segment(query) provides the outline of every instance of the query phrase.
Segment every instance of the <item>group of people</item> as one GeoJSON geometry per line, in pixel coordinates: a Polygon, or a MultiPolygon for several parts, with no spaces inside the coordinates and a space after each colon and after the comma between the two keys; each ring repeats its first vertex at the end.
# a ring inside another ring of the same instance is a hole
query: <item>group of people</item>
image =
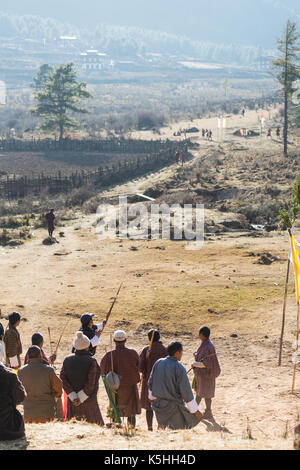
{"type": "Polygon", "coordinates": [[[202,132],[202,137],[207,139],[208,140],[212,141],[212,130],[204,129],[203,127],[202,132]]]}
{"type": "Polygon", "coordinates": [[[181,163],[182,167],[186,161],[186,156],[184,152],[176,152],[175,157],[175,159],[178,165],[179,164],[181,163]]]}
{"type": "MultiPolygon", "coordinates": [[[[267,133],[267,137],[271,138],[272,136],[272,129],[270,128],[268,128],[267,133]]],[[[276,135],[279,139],[281,133],[280,128],[281,127],[277,127],[276,131],[276,135]]]]}
{"type": "Polygon", "coordinates": [[[212,419],[212,399],[215,393],[215,382],[220,373],[220,368],[214,345],[210,340],[210,331],[208,327],[201,327],[199,334],[201,345],[195,353],[191,369],[194,373],[193,385],[196,395],[194,395],[186,370],[181,363],[184,348],[180,342],[171,342],[166,348],[161,341],[159,329],[151,329],[148,333],[148,343],[139,355],[136,350],[127,347],[127,334],[122,330],[115,331],[113,337],[115,348],[105,354],[98,364],[95,355],[105,323],[94,324],[93,314],[85,314],[81,316],[81,326],[76,333],[71,354],[65,358],[58,376],[53,365],[57,355],[47,356],[43,349],[43,337],[39,332],[32,335],[32,343],[25,355],[24,365],[21,364],[22,345],[18,329],[21,319],[19,312],[13,312],[9,317],[9,324],[2,338],[5,345],[6,358],[0,362],[0,440],[17,439],[25,435],[25,423],[43,423],[63,418],[61,397],[64,391],[67,396],[66,420],[74,418],[103,426],[104,422],[99,405],[99,383],[101,375],[110,388],[109,398],[110,404],[110,422],[118,422],[117,418],[126,417],[129,426],[136,427],[136,416],[141,414],[141,409],[145,409],[148,430],[152,432],[155,413],[159,429],[189,429],[197,425],[202,419],[212,419]],[[204,413],[200,413],[199,406],[201,399],[205,399],[206,408],[204,413]],[[18,411],[17,405],[23,403],[24,416],[18,411]]]}

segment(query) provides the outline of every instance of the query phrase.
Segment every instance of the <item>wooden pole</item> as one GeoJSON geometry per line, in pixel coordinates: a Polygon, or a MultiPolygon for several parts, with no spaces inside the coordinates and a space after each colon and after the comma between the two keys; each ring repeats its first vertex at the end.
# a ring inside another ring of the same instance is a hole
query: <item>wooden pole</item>
{"type": "MultiPolygon", "coordinates": [[[[297,323],[296,342],[296,351],[298,350],[299,338],[300,317],[300,304],[298,300],[297,307],[297,323]]],[[[297,355],[296,355],[294,367],[293,380],[292,388],[292,392],[294,395],[295,388],[295,384],[297,368],[297,355]]]]}
{"type": "Polygon", "coordinates": [[[282,354],[283,341],[285,325],[286,309],[287,302],[288,286],[289,279],[290,263],[290,259],[288,259],[287,268],[286,280],[285,285],[284,299],[283,308],[282,325],[280,341],[279,355],[279,359],[278,366],[281,366],[282,354]]]}
{"type": "Polygon", "coordinates": [[[62,337],[65,330],[69,323],[69,319],[63,329],[58,342],[56,347],[55,352],[54,354],[57,355],[58,348],[59,348],[62,337]]]}
{"type": "Polygon", "coordinates": [[[49,337],[50,347],[51,355],[53,354],[52,343],[51,338],[51,334],[50,327],[48,327],[48,331],[49,337]]]}

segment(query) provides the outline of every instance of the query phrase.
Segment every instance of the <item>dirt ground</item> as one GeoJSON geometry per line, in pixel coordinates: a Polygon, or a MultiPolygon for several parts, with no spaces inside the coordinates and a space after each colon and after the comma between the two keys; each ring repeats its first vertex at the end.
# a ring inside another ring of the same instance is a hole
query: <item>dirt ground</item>
{"type": "MultiPolygon", "coordinates": [[[[64,237],[57,236],[59,244],[48,246],[41,244],[47,233],[42,229],[34,231],[33,238],[20,248],[0,248],[1,296],[0,307],[4,316],[13,310],[19,310],[23,318],[20,329],[25,354],[33,332],[40,331],[45,337],[45,352],[50,352],[47,327],[51,328],[53,349],[63,327],[67,325],[56,363],[59,372],[64,357],[70,352],[80,315],[85,312],[94,312],[97,320],[102,321],[121,280],[124,284],[110,321],[103,335],[95,357],[99,360],[110,347],[110,333],[119,327],[128,332],[128,345],[140,352],[147,343],[146,331],[154,322],[159,324],[164,344],[176,338],[184,343],[183,365],[189,368],[198,345],[197,331],[204,324],[210,326],[222,369],[213,403],[215,422],[206,421],[190,432],[147,432],[144,411],[137,421],[137,431],[130,436],[124,431],[103,430],[90,425],[54,423],[47,425],[27,425],[27,441],[9,444],[0,443],[0,449],[15,448],[42,449],[279,449],[291,449],[293,445],[293,428],[299,420],[300,406],[300,370],[297,377],[296,394],[291,394],[293,365],[291,361],[296,327],[296,310],[293,275],[290,279],[285,340],[282,367],[278,367],[278,354],[288,242],[287,234],[274,232],[253,237],[246,233],[228,233],[206,242],[200,251],[188,251],[184,243],[165,240],[140,241],[126,240],[99,240],[94,225],[96,217],[78,213],[63,227],[64,237]],[[262,252],[269,252],[280,258],[268,266],[255,263],[262,252]]],[[[107,191],[102,195],[134,194],[165,178],[173,172],[175,165],[160,172],[107,191]]],[[[259,137],[251,145],[271,147],[278,151],[278,142],[259,137]]],[[[100,388],[100,408],[106,417],[107,400],[101,383],[100,388]]],[[[254,111],[248,118],[253,127],[257,116],[254,111]]],[[[202,146],[214,146],[217,142],[204,142],[202,146]]],[[[239,124],[234,116],[232,126],[239,124]]]]}

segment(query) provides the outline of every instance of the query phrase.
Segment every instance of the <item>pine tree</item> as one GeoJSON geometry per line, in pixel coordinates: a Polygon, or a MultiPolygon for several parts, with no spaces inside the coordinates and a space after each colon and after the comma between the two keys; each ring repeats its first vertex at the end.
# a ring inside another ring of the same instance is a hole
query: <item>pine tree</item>
{"type": "Polygon", "coordinates": [[[36,91],[40,91],[41,90],[43,85],[48,79],[48,74],[52,72],[53,70],[53,68],[48,64],[42,64],[44,65],[40,66],[38,73],[36,75],[33,80],[32,89],[33,87],[36,91]]]}
{"type": "Polygon", "coordinates": [[[284,102],[284,130],[283,134],[284,154],[286,157],[288,153],[288,139],[289,117],[289,105],[291,102],[293,93],[295,92],[294,83],[300,76],[299,61],[299,53],[300,49],[299,44],[299,40],[300,36],[297,29],[297,24],[288,20],[282,37],[278,39],[278,49],[279,55],[278,59],[272,61],[273,67],[276,71],[276,77],[282,87],[284,102]]]}
{"type": "Polygon", "coordinates": [[[59,140],[62,141],[66,130],[78,127],[79,123],[68,113],[87,113],[87,110],[79,106],[81,101],[92,96],[86,88],[86,84],[77,80],[75,68],[73,63],[60,65],[47,74],[47,79],[41,83],[41,89],[35,92],[34,97],[38,102],[37,107],[31,110],[31,114],[41,117],[44,121],[39,128],[43,131],[52,133],[51,132],[59,131],[59,140]]]}

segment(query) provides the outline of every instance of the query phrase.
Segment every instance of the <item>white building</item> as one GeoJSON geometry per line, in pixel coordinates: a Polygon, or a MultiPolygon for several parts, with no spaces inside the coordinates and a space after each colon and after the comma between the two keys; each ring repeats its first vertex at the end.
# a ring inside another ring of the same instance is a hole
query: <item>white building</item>
{"type": "Polygon", "coordinates": [[[96,50],[90,49],[92,50],[87,50],[87,51],[80,54],[81,62],[81,68],[84,70],[101,70],[103,67],[112,66],[114,65],[107,54],[103,53],[101,53],[97,50],[96,50]]]}

